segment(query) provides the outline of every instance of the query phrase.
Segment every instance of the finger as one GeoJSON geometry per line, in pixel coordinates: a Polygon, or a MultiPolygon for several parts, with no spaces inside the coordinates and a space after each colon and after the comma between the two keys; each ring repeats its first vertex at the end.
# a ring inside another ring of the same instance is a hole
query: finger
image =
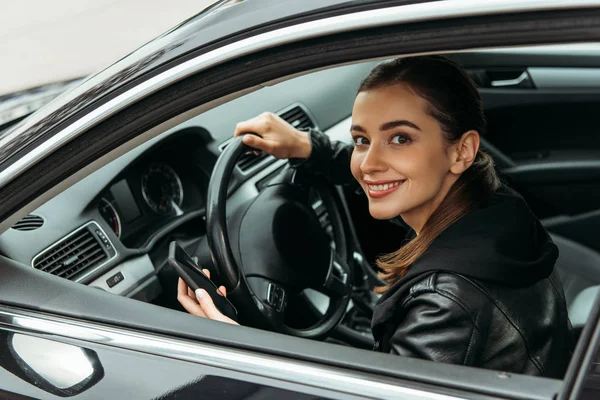
{"type": "Polygon", "coordinates": [[[188,286],[187,291],[188,297],[189,297],[196,302],[197,302],[196,297],[194,291],[190,288],[188,286]]]}
{"type": "Polygon", "coordinates": [[[204,311],[200,304],[193,299],[186,295],[184,296],[178,296],[178,301],[188,313],[201,317],[208,318],[207,314],[204,311]]]}
{"type": "Polygon", "coordinates": [[[264,130],[264,123],[258,118],[260,117],[255,117],[255,118],[245,121],[238,123],[234,132],[234,138],[239,136],[250,132],[258,134],[262,133],[264,130]]]}
{"type": "Polygon", "coordinates": [[[216,308],[211,297],[206,291],[202,289],[198,289],[196,292],[196,296],[200,306],[209,319],[222,320],[226,317],[216,308]]]}
{"type": "Polygon", "coordinates": [[[202,271],[210,280],[210,271],[207,269],[202,269],[202,271]]]}
{"type": "Polygon", "coordinates": [[[199,303],[201,308],[208,318],[219,321],[229,323],[237,324],[237,323],[224,315],[217,309],[211,297],[206,291],[202,289],[198,289],[196,292],[197,299],[199,303]]]}
{"type": "Polygon", "coordinates": [[[220,294],[225,297],[227,296],[226,289],[224,286],[220,286],[218,289],[219,294],[220,294]]]}
{"type": "Polygon", "coordinates": [[[183,280],[182,278],[178,278],[178,296],[180,295],[184,295],[188,294],[188,289],[189,289],[187,285],[183,280]]]}
{"type": "Polygon", "coordinates": [[[181,278],[179,278],[178,285],[178,294],[177,299],[182,306],[183,306],[185,310],[192,314],[197,315],[202,317],[206,317],[206,315],[203,311],[199,304],[197,303],[195,293],[191,296],[188,295],[189,288],[181,278]]]}
{"type": "Polygon", "coordinates": [[[187,295],[192,301],[196,302],[196,297],[194,292],[191,288],[190,289],[182,278],[178,278],[178,298],[179,300],[179,296],[183,296],[187,295]]]}
{"type": "Polygon", "coordinates": [[[254,135],[245,135],[243,138],[243,143],[257,150],[263,151],[269,154],[272,154],[274,147],[273,143],[258,136],[254,135]]]}

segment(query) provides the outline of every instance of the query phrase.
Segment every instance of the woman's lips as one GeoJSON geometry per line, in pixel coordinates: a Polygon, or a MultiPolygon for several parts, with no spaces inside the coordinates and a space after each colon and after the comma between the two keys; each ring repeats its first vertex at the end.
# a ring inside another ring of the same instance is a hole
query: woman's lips
{"type": "Polygon", "coordinates": [[[399,180],[397,181],[364,181],[367,185],[367,190],[369,197],[374,198],[380,198],[386,196],[391,193],[398,189],[406,180],[399,180]]]}

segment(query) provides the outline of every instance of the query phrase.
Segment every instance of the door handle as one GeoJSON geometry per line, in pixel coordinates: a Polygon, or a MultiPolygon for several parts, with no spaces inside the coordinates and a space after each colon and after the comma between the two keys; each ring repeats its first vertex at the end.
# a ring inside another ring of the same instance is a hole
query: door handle
{"type": "Polygon", "coordinates": [[[523,71],[518,77],[514,79],[496,80],[492,80],[489,84],[493,87],[520,87],[529,88],[533,87],[530,77],[527,71],[523,71]]]}

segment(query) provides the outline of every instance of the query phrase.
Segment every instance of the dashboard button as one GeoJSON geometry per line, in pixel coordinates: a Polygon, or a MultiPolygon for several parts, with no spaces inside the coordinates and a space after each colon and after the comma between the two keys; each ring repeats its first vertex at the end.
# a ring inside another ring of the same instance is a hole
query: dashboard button
{"type": "Polygon", "coordinates": [[[278,311],[282,311],[285,301],[285,293],[284,289],[272,283],[269,283],[267,294],[267,302],[278,311]]]}
{"type": "Polygon", "coordinates": [[[122,273],[120,272],[118,272],[118,273],[114,275],[106,280],[106,284],[111,288],[118,284],[119,283],[124,280],[124,277],[122,273]]]}

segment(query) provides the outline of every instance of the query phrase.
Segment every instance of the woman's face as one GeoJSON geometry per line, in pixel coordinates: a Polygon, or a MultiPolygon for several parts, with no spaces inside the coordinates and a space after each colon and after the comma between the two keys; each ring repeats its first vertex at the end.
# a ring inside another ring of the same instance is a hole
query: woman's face
{"type": "Polygon", "coordinates": [[[355,143],[351,161],[351,171],[367,195],[371,215],[378,219],[391,219],[399,215],[418,233],[427,219],[440,203],[458,176],[451,172],[453,148],[444,138],[439,123],[426,113],[427,101],[414,94],[406,85],[398,84],[359,93],[354,102],[351,133],[355,143]]]}

